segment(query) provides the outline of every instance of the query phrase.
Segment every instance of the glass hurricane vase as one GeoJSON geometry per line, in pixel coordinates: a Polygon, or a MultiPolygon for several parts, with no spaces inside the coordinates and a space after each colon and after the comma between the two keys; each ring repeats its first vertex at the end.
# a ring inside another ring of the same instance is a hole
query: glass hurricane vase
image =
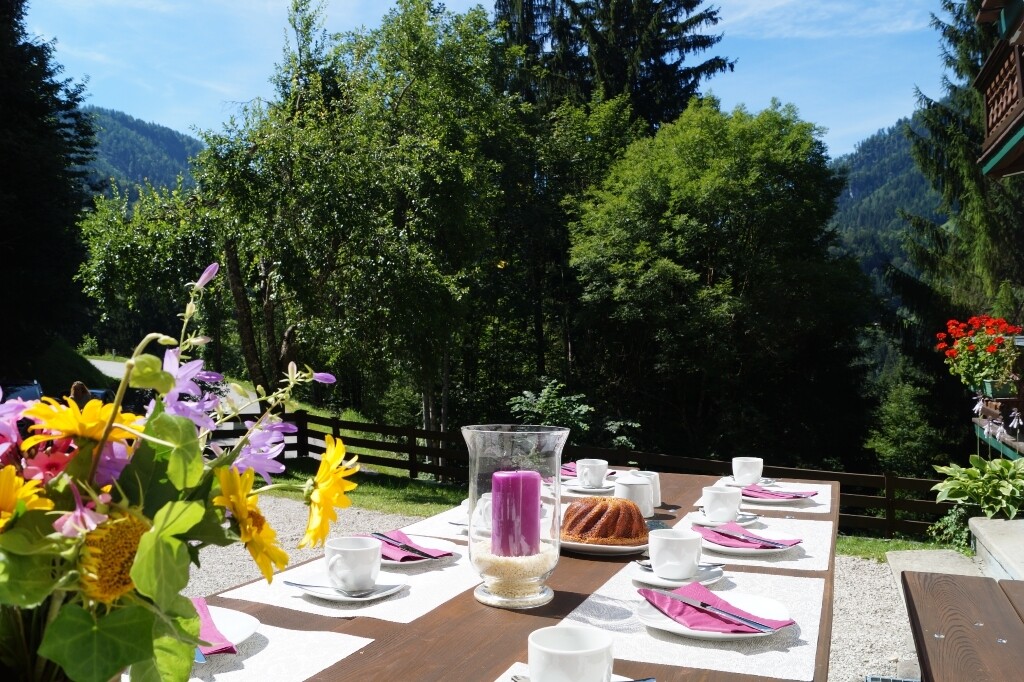
{"type": "Polygon", "coordinates": [[[570,429],[563,427],[493,424],[468,426],[461,428],[469,449],[469,555],[471,563],[484,581],[474,592],[475,599],[487,605],[512,609],[532,608],[548,603],[555,594],[545,583],[558,562],[560,547],[560,481],[561,453],[570,429]]]}

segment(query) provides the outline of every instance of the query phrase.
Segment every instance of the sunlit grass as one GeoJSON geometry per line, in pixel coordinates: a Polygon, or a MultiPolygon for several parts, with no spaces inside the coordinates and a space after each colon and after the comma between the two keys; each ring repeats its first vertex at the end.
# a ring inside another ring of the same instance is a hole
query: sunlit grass
{"type": "Polygon", "coordinates": [[[922,541],[899,538],[890,539],[840,534],[837,538],[836,553],[841,555],[854,556],[886,563],[886,552],[893,551],[951,549],[950,546],[933,541],[922,541]]]}
{"type": "MultiPolygon", "coordinates": [[[[439,513],[459,504],[467,495],[467,485],[449,485],[368,471],[361,471],[352,478],[359,486],[349,494],[353,505],[363,509],[410,516],[429,516],[439,513]]],[[[310,458],[308,459],[287,459],[285,472],[273,480],[301,483],[316,473],[320,461],[310,458]]],[[[275,494],[292,499],[301,500],[301,493],[274,491],[268,494],[275,494]]]]}

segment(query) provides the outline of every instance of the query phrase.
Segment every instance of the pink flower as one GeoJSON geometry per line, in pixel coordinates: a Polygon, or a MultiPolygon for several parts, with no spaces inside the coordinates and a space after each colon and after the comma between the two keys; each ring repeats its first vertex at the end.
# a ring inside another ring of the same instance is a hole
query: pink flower
{"type": "Polygon", "coordinates": [[[77,486],[70,484],[75,500],[76,506],[75,510],[64,515],[52,524],[54,529],[66,537],[73,538],[92,530],[107,519],[107,515],[93,511],[83,504],[77,486]]]}
{"type": "Polygon", "coordinates": [[[64,471],[71,459],[71,454],[65,450],[57,448],[48,448],[25,462],[24,473],[24,479],[40,480],[45,484],[64,471]]]}
{"type": "Polygon", "coordinates": [[[195,286],[196,289],[203,289],[216,275],[219,269],[219,264],[215,262],[207,267],[197,282],[195,286]]]}

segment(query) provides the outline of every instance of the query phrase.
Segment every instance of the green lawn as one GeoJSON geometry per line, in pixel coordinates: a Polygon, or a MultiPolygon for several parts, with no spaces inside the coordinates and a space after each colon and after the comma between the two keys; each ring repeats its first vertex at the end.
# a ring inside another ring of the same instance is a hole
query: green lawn
{"type": "Polygon", "coordinates": [[[921,541],[898,538],[894,539],[889,539],[840,534],[837,538],[836,552],[841,555],[855,556],[880,562],[886,562],[885,553],[889,551],[918,550],[952,549],[952,547],[933,541],[921,541]]]}

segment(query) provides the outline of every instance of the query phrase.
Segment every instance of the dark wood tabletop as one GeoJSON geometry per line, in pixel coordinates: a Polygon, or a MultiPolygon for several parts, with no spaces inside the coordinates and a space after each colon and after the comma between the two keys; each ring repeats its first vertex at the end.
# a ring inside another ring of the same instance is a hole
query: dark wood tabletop
{"type": "Polygon", "coordinates": [[[922,673],[922,682],[1005,682],[1024,678],[1024,622],[1021,617],[1024,606],[1024,592],[1019,581],[998,581],[988,577],[905,571],[902,578],[908,613],[922,673]]]}
{"type": "MultiPolygon", "coordinates": [[[[208,603],[250,613],[263,623],[289,629],[334,631],[373,639],[373,643],[308,679],[312,680],[448,680],[464,682],[493,682],[515,662],[527,662],[527,637],[533,630],[559,623],[635,556],[581,556],[563,553],[548,583],[556,593],[552,602],[540,608],[520,611],[498,609],[478,603],[469,589],[408,625],[365,617],[333,618],[257,603],[213,596],[208,603]],[[484,650],[488,655],[473,655],[484,650]]],[[[838,516],[839,486],[833,481],[830,513],[803,513],[785,506],[757,512],[766,517],[788,517],[833,522],[828,570],[816,571],[733,565],[725,570],[822,578],[824,586],[815,661],[814,682],[826,682],[831,638],[835,537],[838,516]]],[[[616,659],[614,673],[631,677],[656,677],[659,682],[745,682],[779,680],[772,676],[747,675],[689,668],[681,661],[678,667],[616,659]]],[[[716,482],[716,477],[661,473],[662,503],[655,516],[670,525],[692,510],[703,486],[716,482]]]]}

